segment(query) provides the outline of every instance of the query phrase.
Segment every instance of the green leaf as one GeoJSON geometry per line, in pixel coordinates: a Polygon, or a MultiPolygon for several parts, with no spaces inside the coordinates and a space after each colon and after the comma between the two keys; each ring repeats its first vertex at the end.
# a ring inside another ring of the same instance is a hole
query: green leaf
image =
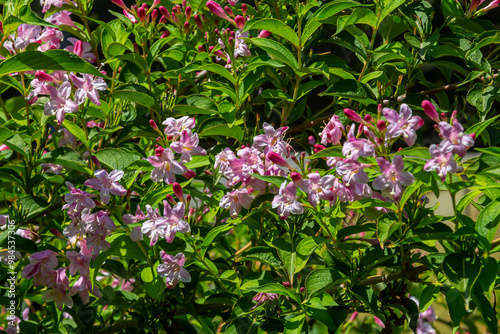
{"type": "Polygon", "coordinates": [[[500,115],[498,115],[491,118],[473,125],[465,131],[466,133],[470,134],[475,133],[477,138],[477,136],[478,136],[492,124],[500,115]]]}
{"type": "Polygon", "coordinates": [[[405,0],[389,0],[391,1],[387,1],[387,5],[385,5],[378,16],[377,26],[377,28],[380,24],[384,19],[386,17],[392,12],[405,3],[405,0]]]}
{"type": "Polygon", "coordinates": [[[264,38],[253,38],[248,40],[248,41],[267,52],[271,58],[277,59],[283,62],[291,67],[291,68],[296,69],[298,68],[298,64],[296,59],[292,52],[280,43],[276,41],[264,38]]]}
{"type": "Polygon", "coordinates": [[[209,246],[225,233],[230,230],[233,226],[228,224],[229,225],[222,225],[214,228],[209,231],[204,240],[200,248],[200,253],[202,257],[204,257],[206,252],[207,251],[209,246]]]}
{"type": "Polygon", "coordinates": [[[493,103],[494,98],[499,95],[500,91],[500,87],[494,86],[489,85],[485,87],[478,83],[469,91],[467,95],[467,99],[469,103],[477,108],[482,114],[486,114],[491,108],[493,103]]]}
{"type": "Polygon", "coordinates": [[[252,20],[246,23],[244,28],[244,32],[253,29],[257,29],[270,31],[274,35],[276,35],[284,38],[298,48],[300,47],[299,38],[293,29],[292,29],[287,25],[283,22],[274,18],[266,18],[262,19],[258,19],[252,20]]]}
{"type": "Polygon", "coordinates": [[[481,261],[476,256],[470,257],[459,254],[449,254],[443,262],[443,271],[447,277],[456,289],[465,294],[466,301],[470,300],[470,294],[472,287],[479,276],[481,269],[481,261]]]}
{"type": "Polygon", "coordinates": [[[283,182],[287,181],[287,179],[286,177],[278,176],[273,176],[256,174],[252,174],[252,176],[258,179],[263,181],[268,182],[278,187],[280,187],[283,182]]]}
{"type": "Polygon", "coordinates": [[[472,296],[473,300],[477,306],[480,311],[487,326],[491,333],[492,334],[498,334],[498,318],[496,313],[489,301],[483,294],[480,290],[476,290],[472,296]]]}
{"type": "Polygon", "coordinates": [[[320,237],[309,236],[304,239],[300,241],[301,242],[297,245],[296,252],[297,256],[296,260],[295,273],[300,272],[306,265],[310,257],[318,247],[324,243],[324,239],[320,237]]]}
{"type": "Polygon", "coordinates": [[[428,148],[424,147],[406,147],[395,153],[393,154],[396,155],[400,155],[404,157],[406,156],[413,157],[418,157],[426,160],[430,160],[432,158],[428,148]]]}
{"type": "Polygon", "coordinates": [[[486,31],[475,39],[475,42],[473,47],[467,51],[466,56],[467,58],[471,55],[476,51],[484,47],[485,46],[492,44],[499,44],[500,42],[500,33],[498,32],[490,31],[486,31]]]}
{"type": "Polygon", "coordinates": [[[204,128],[202,132],[198,134],[201,137],[214,136],[231,137],[237,139],[238,141],[242,141],[244,137],[244,133],[242,129],[234,124],[231,128],[228,124],[221,124],[215,125],[210,127],[204,128]]]}
{"type": "Polygon", "coordinates": [[[285,329],[284,334],[300,334],[302,331],[302,327],[304,326],[305,318],[305,314],[301,313],[302,314],[295,315],[291,314],[289,318],[288,316],[285,323],[285,329]]]}
{"type": "Polygon", "coordinates": [[[65,119],[62,124],[68,131],[86,146],[87,146],[87,139],[84,130],[74,123],[73,123],[67,119],[65,119]]]}
{"type": "Polygon", "coordinates": [[[292,289],[289,289],[278,283],[269,283],[271,284],[267,284],[260,286],[252,287],[248,288],[248,290],[265,293],[276,293],[280,295],[286,296],[298,302],[300,300],[299,299],[295,294],[292,289]]]}
{"type": "Polygon", "coordinates": [[[42,212],[49,207],[49,203],[47,202],[43,199],[39,197],[28,195],[29,196],[22,197],[19,201],[19,205],[20,205],[23,212],[27,214],[26,220],[27,219],[29,219],[34,216],[42,212]]]}
{"type": "Polygon", "coordinates": [[[327,95],[330,96],[335,96],[354,100],[366,105],[369,104],[377,104],[371,92],[367,86],[355,80],[351,79],[345,79],[337,82],[332,86],[328,88],[325,92],[318,94],[321,96],[327,95]]]}
{"type": "Polygon", "coordinates": [[[279,269],[283,268],[283,264],[279,257],[276,249],[269,247],[261,246],[254,247],[242,254],[242,258],[237,259],[241,262],[244,261],[257,261],[262,262],[274,268],[279,269]]]}
{"type": "Polygon", "coordinates": [[[87,164],[81,157],[78,153],[67,147],[61,147],[49,152],[44,154],[36,163],[37,165],[43,163],[51,163],[60,165],[64,167],[69,168],[89,174],[91,174],[91,170],[87,166],[87,164]]]}
{"type": "Polygon", "coordinates": [[[432,304],[440,291],[440,287],[435,285],[429,285],[425,287],[425,288],[422,292],[419,299],[419,311],[422,312],[426,311],[432,304]]]}
{"type": "Polygon", "coordinates": [[[106,148],[95,152],[94,154],[98,159],[100,163],[106,166],[111,169],[122,170],[126,169],[129,165],[136,161],[140,160],[141,156],[137,152],[124,149],[120,148],[106,148]]]}
{"type": "Polygon", "coordinates": [[[494,239],[498,226],[500,223],[500,201],[496,200],[488,204],[480,213],[477,220],[476,225],[476,229],[480,235],[486,237],[490,242],[494,239]]]}
{"type": "Polygon", "coordinates": [[[320,151],[319,152],[307,157],[307,159],[314,159],[328,157],[345,157],[342,153],[342,147],[340,146],[333,146],[335,147],[330,147],[320,151]]]}
{"type": "Polygon", "coordinates": [[[152,96],[150,91],[144,87],[139,85],[126,85],[128,86],[123,86],[113,92],[112,95],[113,98],[129,101],[151,108],[156,105],[156,99],[152,96]]]}
{"type": "Polygon", "coordinates": [[[141,275],[141,279],[143,280],[145,289],[148,295],[153,298],[158,298],[165,289],[166,285],[163,279],[157,274],[156,269],[156,264],[155,267],[147,267],[142,270],[141,275]]]}
{"type": "Polygon", "coordinates": [[[27,24],[40,26],[45,27],[45,26],[57,28],[57,26],[46,21],[37,16],[31,9],[29,5],[23,5],[16,13],[12,13],[5,15],[3,23],[3,35],[7,36],[16,31],[20,25],[24,23],[27,24]]]}
{"type": "Polygon", "coordinates": [[[58,70],[89,74],[108,79],[110,79],[97,70],[95,67],[75,54],[64,50],[53,49],[44,52],[36,51],[28,51],[20,53],[12,57],[7,59],[0,63],[0,76],[18,72],[38,70],[58,70]]]}
{"type": "Polygon", "coordinates": [[[325,290],[337,284],[339,284],[347,279],[343,274],[338,271],[329,269],[318,269],[311,272],[306,279],[306,285],[305,283],[308,298],[310,298],[316,294],[325,290]]]}
{"type": "Polygon", "coordinates": [[[23,157],[27,158],[28,156],[29,148],[27,144],[19,134],[11,131],[5,128],[0,127],[0,143],[7,145],[11,149],[22,155],[23,157]]]}
{"type": "Polygon", "coordinates": [[[229,81],[234,85],[236,85],[236,81],[232,74],[224,67],[218,64],[213,63],[209,63],[202,66],[196,66],[195,68],[191,68],[186,71],[186,73],[189,73],[195,71],[202,71],[204,70],[215,73],[225,78],[229,81]]]}
{"type": "Polygon", "coordinates": [[[175,105],[172,109],[172,111],[179,113],[179,115],[187,115],[212,114],[217,114],[217,112],[213,110],[211,110],[195,107],[197,106],[183,105],[175,105]]]}

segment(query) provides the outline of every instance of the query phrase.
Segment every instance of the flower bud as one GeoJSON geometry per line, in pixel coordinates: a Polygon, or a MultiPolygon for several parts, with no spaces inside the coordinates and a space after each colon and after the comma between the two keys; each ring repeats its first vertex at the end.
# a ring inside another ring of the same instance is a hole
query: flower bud
{"type": "Polygon", "coordinates": [[[383,132],[386,130],[387,126],[386,122],[382,120],[379,120],[377,123],[377,127],[378,131],[383,132]]]}
{"type": "Polygon", "coordinates": [[[192,170],[188,170],[186,173],[182,174],[186,179],[191,179],[195,177],[196,175],[196,173],[192,170]]]}
{"type": "Polygon", "coordinates": [[[226,13],[226,14],[232,17],[233,15],[234,17],[234,14],[231,8],[227,6],[226,5],[224,9],[226,13]]]}
{"type": "Polygon", "coordinates": [[[158,127],[154,120],[152,118],[150,121],[149,119],[149,123],[153,130],[158,131],[158,127]]]}
{"type": "Polygon", "coordinates": [[[230,6],[234,7],[235,5],[236,7],[236,1],[232,0],[228,0],[230,6]]]}
{"type": "Polygon", "coordinates": [[[199,45],[201,46],[198,46],[198,51],[199,53],[204,52],[205,52],[205,49],[203,45],[199,45]]]}
{"type": "Polygon", "coordinates": [[[212,46],[209,46],[209,52],[211,53],[214,49],[216,47],[212,46]]]}
{"type": "Polygon", "coordinates": [[[186,198],[186,207],[189,207],[189,205],[191,201],[192,198],[191,195],[187,195],[186,198]]]}
{"type": "Polygon", "coordinates": [[[298,182],[302,180],[302,177],[300,173],[296,172],[290,172],[290,176],[293,182],[298,182]]]}
{"type": "Polygon", "coordinates": [[[50,228],[49,231],[55,236],[60,238],[64,238],[64,237],[61,233],[61,232],[54,228],[50,228]]]}
{"type": "Polygon", "coordinates": [[[175,182],[174,182],[172,186],[174,194],[176,195],[179,200],[184,201],[184,195],[182,189],[182,188],[179,183],[175,182]]]}
{"type": "Polygon", "coordinates": [[[60,83],[60,81],[55,79],[55,78],[48,74],[43,71],[36,71],[35,76],[35,78],[39,80],[40,81],[45,82],[56,83],[60,83]]]}
{"type": "Polygon", "coordinates": [[[234,20],[234,21],[236,25],[239,29],[243,29],[245,25],[245,20],[243,16],[237,15],[234,20]]]}
{"type": "Polygon", "coordinates": [[[158,157],[160,157],[164,151],[164,148],[163,147],[159,145],[155,145],[155,155],[158,157]]]}
{"type": "Polygon", "coordinates": [[[139,21],[144,22],[146,21],[146,12],[147,12],[145,8],[141,6],[141,7],[137,9],[137,13],[139,21]]]}
{"type": "Polygon", "coordinates": [[[160,37],[160,39],[169,37],[170,36],[170,32],[167,30],[165,30],[160,37]]]}
{"type": "Polygon", "coordinates": [[[191,17],[192,13],[192,9],[191,6],[187,6],[185,10],[186,21],[189,21],[191,17]]]}
{"type": "Polygon", "coordinates": [[[34,97],[27,101],[26,103],[30,105],[32,105],[37,102],[38,98],[38,96],[34,96],[34,97]]]}
{"type": "Polygon", "coordinates": [[[176,202],[172,195],[168,194],[167,196],[166,194],[166,200],[170,203],[174,205],[176,204],[176,202]]]}
{"type": "Polygon", "coordinates": [[[195,23],[200,31],[203,31],[203,27],[201,19],[199,15],[197,13],[194,17],[194,19],[195,23]]]}
{"type": "Polygon", "coordinates": [[[277,153],[273,151],[269,151],[267,155],[267,158],[274,163],[280,166],[285,167],[292,170],[294,169],[282,156],[277,153]]]}
{"type": "Polygon", "coordinates": [[[242,12],[242,15],[245,16],[246,16],[246,14],[248,9],[247,4],[243,3],[241,8],[242,12]]]}
{"type": "Polygon", "coordinates": [[[430,101],[426,100],[424,100],[421,105],[425,113],[429,118],[437,123],[439,123],[440,122],[439,115],[435,107],[434,106],[430,101]]]}
{"type": "Polygon", "coordinates": [[[474,141],[476,138],[476,134],[475,133],[471,133],[470,135],[474,141]]]}
{"type": "Polygon", "coordinates": [[[353,110],[346,108],[344,110],[344,114],[351,120],[358,123],[363,124],[365,123],[362,117],[357,113],[353,110]]]}
{"type": "Polygon", "coordinates": [[[315,137],[314,139],[314,135],[313,137],[312,135],[308,137],[308,142],[310,145],[314,145],[316,142],[315,137]]]}
{"type": "Polygon", "coordinates": [[[128,9],[122,0],[111,0],[112,3],[116,5],[125,10],[129,10],[128,9]]]}
{"type": "Polygon", "coordinates": [[[219,4],[213,1],[207,1],[206,5],[211,12],[217,16],[226,20],[231,21],[231,20],[227,15],[219,4]]]}
{"type": "Polygon", "coordinates": [[[83,50],[83,43],[81,40],[77,40],[74,45],[73,52],[74,53],[80,57],[82,56],[83,50]]]}
{"type": "Polygon", "coordinates": [[[271,34],[271,32],[266,30],[262,30],[257,37],[262,38],[266,38],[270,36],[271,34]]]}
{"type": "Polygon", "coordinates": [[[447,117],[446,113],[442,112],[444,113],[441,113],[441,120],[446,122],[447,121],[447,117]]]}
{"type": "Polygon", "coordinates": [[[94,155],[91,156],[91,161],[93,162],[96,167],[97,168],[101,168],[100,162],[99,162],[98,158],[94,155]]]}
{"type": "Polygon", "coordinates": [[[170,19],[171,16],[169,12],[164,6],[160,6],[159,8],[160,12],[166,19],[170,19]]]}
{"type": "Polygon", "coordinates": [[[177,16],[173,11],[171,15],[171,19],[174,23],[178,24],[180,22],[178,17],[177,16]]]}
{"type": "Polygon", "coordinates": [[[190,23],[188,22],[184,22],[184,32],[187,33],[188,33],[190,27],[190,23]]]}
{"type": "Polygon", "coordinates": [[[156,20],[158,16],[158,10],[156,9],[154,9],[151,14],[151,22],[156,22],[156,20]]]}
{"type": "Polygon", "coordinates": [[[371,115],[367,114],[368,115],[365,115],[364,119],[367,123],[371,123],[375,120],[374,119],[371,115]]]}
{"type": "Polygon", "coordinates": [[[326,147],[320,144],[315,144],[314,147],[314,153],[317,153],[325,149],[326,149],[326,147]]]}
{"type": "Polygon", "coordinates": [[[204,173],[209,176],[212,176],[213,174],[214,173],[210,170],[204,170],[204,173]]]}

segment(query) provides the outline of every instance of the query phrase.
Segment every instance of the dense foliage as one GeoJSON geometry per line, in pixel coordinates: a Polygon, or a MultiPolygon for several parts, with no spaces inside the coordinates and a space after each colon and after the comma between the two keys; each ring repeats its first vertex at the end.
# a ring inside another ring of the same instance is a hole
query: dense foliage
{"type": "Polygon", "coordinates": [[[500,240],[495,238],[500,219],[499,80],[500,63],[499,1],[310,0],[210,1],[109,1],[110,15],[93,11],[93,1],[81,0],[3,0],[0,51],[0,249],[1,315],[6,333],[292,333],[397,333],[413,331],[417,333],[498,333],[497,302],[500,240]],[[447,215],[436,211],[444,199],[451,198],[447,215]]]}

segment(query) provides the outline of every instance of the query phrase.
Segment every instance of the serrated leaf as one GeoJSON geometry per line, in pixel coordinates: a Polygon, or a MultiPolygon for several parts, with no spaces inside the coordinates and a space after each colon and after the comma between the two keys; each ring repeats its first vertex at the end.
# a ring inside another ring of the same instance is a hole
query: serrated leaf
{"type": "Polygon", "coordinates": [[[296,47],[300,47],[299,38],[293,29],[280,20],[273,18],[265,18],[263,19],[258,19],[252,20],[246,23],[244,28],[244,32],[252,29],[256,29],[265,30],[269,31],[275,35],[282,37],[291,43],[296,47]]]}
{"type": "Polygon", "coordinates": [[[202,257],[204,257],[206,252],[211,244],[217,240],[220,236],[228,231],[232,228],[232,225],[221,225],[210,230],[206,236],[200,248],[200,253],[202,257]]]}
{"type": "Polygon", "coordinates": [[[61,147],[54,150],[44,154],[38,161],[37,159],[37,164],[44,163],[51,163],[60,165],[64,167],[73,169],[90,174],[91,170],[87,166],[87,164],[81,157],[78,153],[67,147],[61,147]]]}
{"type": "Polygon", "coordinates": [[[127,168],[131,164],[136,161],[142,157],[136,152],[120,148],[106,148],[95,152],[94,154],[98,159],[100,163],[105,165],[109,168],[115,170],[123,170],[127,168]]]}
{"type": "Polygon", "coordinates": [[[316,294],[325,290],[337,284],[339,284],[347,279],[343,274],[338,271],[329,269],[317,269],[312,272],[306,279],[306,285],[305,283],[308,298],[310,298],[316,294]]]}
{"type": "Polygon", "coordinates": [[[298,64],[296,59],[292,52],[280,43],[276,41],[270,39],[262,38],[253,38],[248,40],[251,43],[262,49],[268,53],[270,57],[280,60],[294,69],[298,69],[298,64]]]}

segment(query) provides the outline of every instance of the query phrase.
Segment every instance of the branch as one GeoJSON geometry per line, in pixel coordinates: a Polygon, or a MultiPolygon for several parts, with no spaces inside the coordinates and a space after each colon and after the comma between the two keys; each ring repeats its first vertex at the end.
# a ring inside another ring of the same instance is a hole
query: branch
{"type": "Polygon", "coordinates": [[[405,272],[401,271],[385,275],[381,275],[369,277],[361,281],[360,280],[360,284],[365,285],[376,285],[374,284],[389,282],[398,279],[402,278],[406,278],[410,280],[415,279],[419,274],[428,270],[428,267],[425,265],[423,265],[418,267],[412,268],[405,272]]]}
{"type": "MultiPolygon", "coordinates": [[[[323,124],[323,122],[329,120],[334,114],[322,117],[313,121],[304,123],[291,128],[289,131],[290,134],[292,134],[317,125],[323,124]]],[[[451,91],[457,89],[462,82],[456,82],[458,83],[449,84],[444,86],[418,92],[417,94],[424,95],[431,95],[445,91],[451,91]]],[[[397,97],[397,102],[399,103],[403,102],[406,97],[406,93],[397,97]]],[[[394,96],[389,98],[382,101],[382,104],[385,105],[389,104],[390,102],[394,100],[394,96]]],[[[477,81],[482,82],[486,79],[484,77],[480,77],[477,81]]],[[[498,73],[494,74],[492,79],[498,78],[498,73]]]]}

